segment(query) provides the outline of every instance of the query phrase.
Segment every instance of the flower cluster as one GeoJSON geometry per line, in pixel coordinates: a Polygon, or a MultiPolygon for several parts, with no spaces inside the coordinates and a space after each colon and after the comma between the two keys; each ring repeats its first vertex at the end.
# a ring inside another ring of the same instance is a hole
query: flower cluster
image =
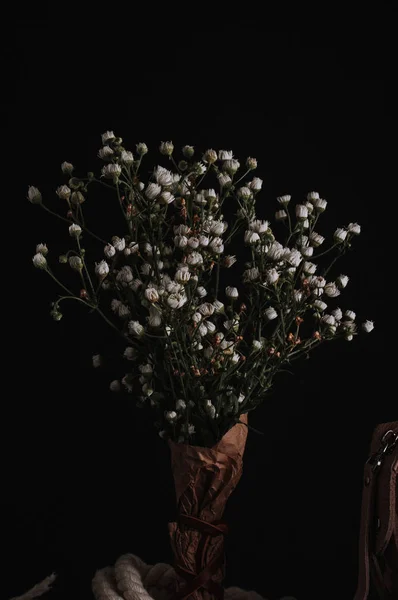
{"type": "MultiPolygon", "coordinates": [[[[277,241],[270,221],[257,218],[256,199],[262,188],[262,179],[250,175],[257,166],[256,159],[248,157],[243,167],[231,150],[209,150],[199,155],[192,146],[183,146],[181,159],[176,159],[174,145],[170,141],[160,143],[160,153],[167,164],[154,166],[148,181],[141,177],[141,164],[148,151],[146,144],[138,143],[134,152],[124,148],[122,139],[109,130],[102,135],[102,146],[98,154],[103,166],[98,180],[92,172],[82,179],[73,176],[74,166],[66,162],[60,167],[69,180],[56,189],[59,200],[65,203],[70,236],[75,239],[75,248],[59,258],[59,262],[69,265],[78,274],[80,289],[77,293],[60,284],[67,293],[53,304],[52,315],[58,321],[62,316],[59,306],[64,299],[74,298],[97,311],[125,340],[126,374],[109,385],[112,391],[126,390],[137,398],[137,406],[150,406],[160,436],[180,442],[210,445],[216,442],[239,420],[239,416],[252,410],[264,399],[277,373],[297,358],[305,356],[324,342],[339,339],[351,340],[359,332],[355,312],[338,308],[335,303],[349,282],[347,274],[327,277],[336,259],[346,251],[361,229],[356,222],[337,228],[329,244],[318,231],[319,220],[328,203],[316,192],[311,192],[291,210],[291,195],[277,197],[276,227],[286,226],[285,241],[277,241]],[[99,240],[103,245],[102,254],[94,265],[88,264],[82,244],[85,236],[94,235],[84,225],[83,208],[90,186],[105,185],[123,210],[126,230],[110,240],[99,240]],[[240,235],[242,240],[242,256],[228,253],[229,246],[240,235]],[[231,214],[234,207],[237,211],[229,222],[224,218],[223,210],[231,214]],[[221,285],[220,280],[226,277],[230,285],[221,285]],[[325,264],[324,256],[331,256],[331,264],[325,264]]],[[[39,243],[32,263],[59,282],[47,262],[48,246],[39,243]]],[[[38,189],[30,186],[28,200],[48,210],[38,189]]],[[[362,331],[371,332],[374,322],[367,320],[362,325],[362,331]]],[[[92,363],[97,367],[102,364],[101,356],[95,355],[92,363]]]]}

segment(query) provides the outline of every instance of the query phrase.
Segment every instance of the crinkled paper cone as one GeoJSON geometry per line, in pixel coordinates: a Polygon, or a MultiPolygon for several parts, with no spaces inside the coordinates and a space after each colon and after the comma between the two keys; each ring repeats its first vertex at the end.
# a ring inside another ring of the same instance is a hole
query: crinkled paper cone
{"type": "MultiPolygon", "coordinates": [[[[179,515],[188,515],[209,523],[217,524],[221,520],[228,498],[240,480],[243,466],[243,457],[248,431],[246,425],[236,424],[226,433],[220,441],[211,448],[180,444],[169,441],[171,452],[171,465],[174,478],[179,515]]],[[[199,545],[204,533],[172,521],[169,525],[169,533],[176,564],[193,574],[199,575],[196,559],[199,545]]],[[[221,553],[224,557],[223,534],[208,538],[203,550],[203,560],[200,566],[200,572],[221,553]]],[[[214,594],[203,588],[200,588],[189,596],[189,600],[209,600],[214,598],[214,594]]],[[[225,575],[225,558],[222,565],[210,579],[221,585],[225,575]]],[[[176,592],[180,591],[186,584],[186,580],[179,575],[176,592]]],[[[241,422],[247,424],[247,414],[241,416],[241,422]]]]}

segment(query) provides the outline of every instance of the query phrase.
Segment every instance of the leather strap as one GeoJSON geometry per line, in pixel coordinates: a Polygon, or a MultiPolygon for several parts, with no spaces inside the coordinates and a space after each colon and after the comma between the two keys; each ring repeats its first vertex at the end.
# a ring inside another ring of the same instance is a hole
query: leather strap
{"type": "Polygon", "coordinates": [[[387,600],[395,600],[396,588],[391,565],[391,547],[398,543],[397,529],[398,525],[398,518],[396,512],[396,480],[398,460],[398,445],[389,456],[385,452],[379,453],[381,441],[388,430],[398,432],[398,422],[380,424],[376,429],[372,438],[371,457],[367,462],[364,469],[364,473],[359,546],[359,569],[357,590],[354,600],[368,600],[371,585],[378,594],[380,599],[387,600]],[[378,531],[376,531],[374,520],[378,517],[378,531]]]}
{"type": "Polygon", "coordinates": [[[215,596],[220,600],[224,600],[224,588],[219,584],[210,579],[214,574],[224,563],[224,555],[221,551],[216,558],[205,567],[204,562],[207,545],[210,536],[226,535],[228,532],[228,526],[224,523],[209,523],[195,517],[184,514],[179,514],[179,525],[184,525],[190,527],[199,531],[203,534],[199,544],[196,556],[196,567],[197,573],[190,572],[179,564],[173,565],[177,573],[185,579],[187,583],[178,593],[174,595],[173,600],[185,600],[189,596],[202,587],[207,588],[211,594],[215,596]]]}

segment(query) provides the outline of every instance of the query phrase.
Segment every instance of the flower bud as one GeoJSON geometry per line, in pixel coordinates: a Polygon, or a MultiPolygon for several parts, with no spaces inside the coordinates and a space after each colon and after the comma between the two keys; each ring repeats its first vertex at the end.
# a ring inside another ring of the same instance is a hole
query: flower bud
{"type": "Polygon", "coordinates": [[[70,175],[73,173],[74,167],[72,164],[66,161],[64,161],[61,165],[61,169],[64,174],[66,174],[70,175]]]}
{"type": "Polygon", "coordinates": [[[107,131],[101,136],[102,140],[102,144],[104,145],[108,142],[113,141],[115,138],[113,131],[107,131]]]}
{"type": "Polygon", "coordinates": [[[217,153],[216,151],[212,149],[207,149],[203,156],[203,160],[208,163],[211,164],[215,163],[217,160],[217,153]]]}
{"type": "Polygon", "coordinates": [[[42,253],[38,251],[34,256],[32,260],[34,265],[36,268],[45,269],[47,268],[47,263],[46,259],[42,253]]]}
{"type": "Polygon", "coordinates": [[[75,237],[77,238],[81,235],[82,231],[81,227],[77,224],[72,224],[69,228],[69,233],[71,237],[75,237]]]}
{"type": "Polygon", "coordinates": [[[76,206],[81,204],[85,201],[85,197],[83,195],[80,191],[74,191],[71,196],[71,203],[76,206]]]}
{"type": "Polygon", "coordinates": [[[37,244],[36,249],[36,253],[40,253],[44,256],[46,256],[48,253],[48,249],[46,244],[39,243],[41,244],[37,244]]]}
{"type": "Polygon", "coordinates": [[[367,333],[371,332],[374,328],[374,322],[370,320],[366,320],[363,324],[362,322],[362,329],[367,333]]]}
{"type": "Polygon", "coordinates": [[[250,157],[249,156],[246,160],[246,165],[248,169],[253,170],[257,168],[257,159],[250,157]]]}
{"type": "Polygon", "coordinates": [[[334,240],[338,243],[343,243],[345,240],[347,236],[347,230],[341,228],[337,228],[334,234],[334,240]]]}
{"type": "Polygon", "coordinates": [[[182,151],[183,155],[187,158],[192,158],[194,154],[194,148],[193,146],[185,145],[182,149],[182,151]]]}
{"type": "Polygon", "coordinates": [[[33,204],[41,204],[42,202],[42,196],[40,192],[37,188],[33,186],[29,186],[28,191],[28,195],[27,197],[29,201],[33,204]]]}
{"type": "Polygon", "coordinates": [[[136,150],[139,155],[142,156],[148,153],[148,148],[146,144],[144,143],[139,143],[137,144],[136,145],[136,150]]]}
{"type": "Polygon", "coordinates": [[[109,266],[105,260],[103,260],[99,263],[96,263],[95,270],[96,275],[102,280],[103,279],[108,275],[109,271],[109,266]]]}
{"type": "Polygon", "coordinates": [[[171,156],[173,152],[174,148],[174,146],[172,142],[170,141],[166,142],[162,142],[159,148],[161,153],[162,154],[166,156],[171,156]]]}
{"type": "Polygon", "coordinates": [[[69,264],[74,270],[81,271],[83,268],[83,263],[80,257],[78,256],[72,256],[70,257],[69,258],[69,264]]]}

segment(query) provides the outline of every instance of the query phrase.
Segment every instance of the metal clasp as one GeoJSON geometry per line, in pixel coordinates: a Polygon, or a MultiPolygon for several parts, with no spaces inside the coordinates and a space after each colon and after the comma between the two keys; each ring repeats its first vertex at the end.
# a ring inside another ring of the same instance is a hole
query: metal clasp
{"type": "Polygon", "coordinates": [[[398,431],[388,430],[383,436],[381,440],[381,445],[379,449],[367,460],[367,464],[372,465],[372,472],[377,471],[381,466],[386,456],[390,454],[398,443],[398,431]]]}

